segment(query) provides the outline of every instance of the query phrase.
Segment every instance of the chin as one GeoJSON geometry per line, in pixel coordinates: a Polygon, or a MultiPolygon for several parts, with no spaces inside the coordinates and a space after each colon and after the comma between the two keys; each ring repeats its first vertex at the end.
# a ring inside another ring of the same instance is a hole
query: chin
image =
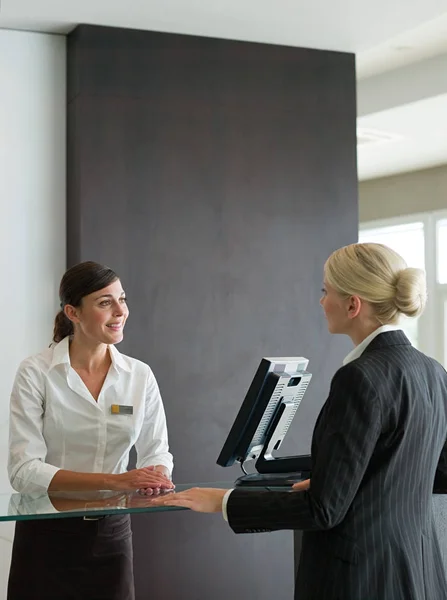
{"type": "Polygon", "coordinates": [[[123,340],[124,336],[122,329],[121,331],[117,332],[107,332],[107,342],[105,343],[111,344],[115,344],[119,343],[123,340]]]}
{"type": "Polygon", "coordinates": [[[337,334],[342,332],[333,324],[328,323],[328,329],[329,333],[333,334],[337,334]]]}

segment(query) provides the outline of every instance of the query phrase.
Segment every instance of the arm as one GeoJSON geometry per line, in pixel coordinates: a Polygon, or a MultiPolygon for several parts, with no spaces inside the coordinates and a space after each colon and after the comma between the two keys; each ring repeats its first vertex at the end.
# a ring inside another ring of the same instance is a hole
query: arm
{"type": "Polygon", "coordinates": [[[59,469],[52,465],[45,463],[47,448],[43,433],[43,418],[45,409],[44,388],[43,376],[39,369],[25,360],[18,369],[12,391],[10,401],[8,472],[11,485],[17,491],[23,493],[42,492],[47,490],[52,479],[59,469]]]}
{"type": "Polygon", "coordinates": [[[48,491],[83,491],[106,490],[116,490],[121,489],[117,486],[116,476],[111,474],[97,473],[83,473],[67,470],[59,469],[55,474],[48,487],[48,491]]]}
{"type": "Polygon", "coordinates": [[[316,431],[318,448],[314,461],[310,489],[298,493],[284,492],[249,492],[236,489],[228,497],[227,509],[230,526],[238,533],[262,529],[272,530],[285,529],[320,530],[333,528],[343,520],[359,488],[372,455],[381,430],[381,416],[378,402],[373,385],[359,369],[352,363],[339,370],[333,379],[329,396],[316,431]]]}
{"type": "Polygon", "coordinates": [[[116,491],[134,491],[141,488],[154,487],[166,487],[166,480],[159,471],[156,472],[145,469],[134,469],[128,472],[120,474],[98,473],[84,473],[60,469],[54,476],[48,488],[49,492],[66,491],[103,491],[107,490],[116,491]]]}
{"type": "Polygon", "coordinates": [[[145,408],[145,413],[142,428],[139,436],[135,444],[137,455],[137,468],[152,466],[158,471],[170,478],[173,470],[173,459],[172,455],[169,451],[166,419],[162,401],[158,386],[154,375],[149,368],[146,391],[145,408]]]}
{"type": "Polygon", "coordinates": [[[18,370],[11,395],[10,406],[8,473],[11,484],[16,491],[27,494],[36,492],[55,491],[82,491],[106,489],[115,490],[132,490],[149,487],[156,482],[163,483],[164,479],[161,474],[145,470],[134,470],[127,473],[117,475],[98,473],[80,473],[61,469],[45,462],[47,454],[47,447],[43,432],[43,423],[45,408],[45,386],[42,372],[28,361],[24,361],[18,370]]]}

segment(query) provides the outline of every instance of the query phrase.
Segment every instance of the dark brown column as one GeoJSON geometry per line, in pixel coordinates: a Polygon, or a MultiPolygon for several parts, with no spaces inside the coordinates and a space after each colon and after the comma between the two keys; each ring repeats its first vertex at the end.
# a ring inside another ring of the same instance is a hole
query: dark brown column
{"type": "MultiPolygon", "coordinates": [[[[89,259],[106,263],[119,272],[128,295],[131,314],[120,350],[150,363],[158,379],[166,408],[177,482],[233,480],[240,474],[236,468],[222,469],[214,463],[261,357],[280,355],[308,356],[314,377],[284,445],[286,453],[307,453],[316,416],[325,398],[331,376],[341,362],[347,344],[328,335],[319,304],[323,263],[332,250],[357,239],[357,215],[355,71],[353,55],[279,46],[80,25],[69,37],[68,152],[68,264],[89,259]]],[[[289,532],[236,537],[219,516],[205,516],[185,512],[134,517],[135,567],[138,599],[153,597],[158,600],[291,599],[293,586],[293,535],[289,532]]]]}

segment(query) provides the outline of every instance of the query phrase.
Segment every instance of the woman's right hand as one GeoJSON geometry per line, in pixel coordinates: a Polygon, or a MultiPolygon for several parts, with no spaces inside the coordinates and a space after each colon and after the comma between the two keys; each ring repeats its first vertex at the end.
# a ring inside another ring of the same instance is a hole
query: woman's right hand
{"type": "Polygon", "coordinates": [[[110,475],[111,485],[110,489],[120,491],[128,490],[129,491],[133,491],[141,489],[170,489],[174,488],[173,483],[164,475],[152,467],[145,467],[138,469],[134,469],[125,473],[113,475],[110,475]]]}

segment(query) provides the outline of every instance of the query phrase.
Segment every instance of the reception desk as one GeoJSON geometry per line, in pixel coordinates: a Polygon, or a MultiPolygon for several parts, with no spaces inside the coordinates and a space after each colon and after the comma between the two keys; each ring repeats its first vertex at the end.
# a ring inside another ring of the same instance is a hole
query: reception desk
{"type": "MultiPolygon", "coordinates": [[[[274,597],[280,600],[290,600],[293,593],[293,549],[297,559],[301,551],[300,532],[295,534],[295,548],[293,548],[293,532],[285,531],[264,535],[235,536],[220,515],[202,515],[177,507],[154,506],[153,498],[138,493],[98,492],[59,492],[50,494],[0,494],[0,521],[9,521],[79,517],[94,519],[103,515],[130,513],[133,519],[137,600],[147,597],[147,590],[155,585],[158,591],[157,600],[173,600],[178,597],[178,590],[182,588],[182,599],[204,600],[209,597],[224,598],[230,592],[236,597],[258,600],[274,597]],[[207,556],[206,560],[201,561],[200,577],[192,574],[198,555],[207,556]],[[269,567],[260,571],[259,567],[267,553],[269,557],[269,567]],[[166,528],[166,519],[173,520],[175,527],[166,528]],[[168,576],[172,571],[175,564],[176,579],[168,576]],[[148,539],[151,552],[148,556],[148,539]],[[183,571],[188,572],[182,578],[183,571]]],[[[447,562],[447,500],[445,495],[433,495],[434,511],[444,561],[447,562]]],[[[176,484],[176,492],[195,487],[215,487],[231,489],[235,482],[218,482],[176,484]]]]}
{"type": "MultiPolygon", "coordinates": [[[[0,494],[0,521],[11,521],[37,519],[47,519],[77,517],[93,518],[105,515],[131,513],[150,513],[188,510],[178,507],[158,506],[154,505],[153,497],[133,492],[128,493],[107,491],[101,492],[95,491],[93,492],[63,492],[24,494],[14,493],[0,494]]],[[[192,487],[216,487],[228,489],[234,486],[234,482],[221,482],[193,483],[176,485],[176,492],[188,489],[192,487]]]]}
{"type": "MultiPolygon", "coordinates": [[[[267,600],[274,597],[278,600],[290,600],[293,596],[294,579],[293,532],[285,531],[259,535],[235,535],[220,514],[206,515],[177,507],[154,506],[153,498],[136,493],[94,492],[60,492],[49,494],[0,494],[0,521],[11,521],[81,517],[91,520],[103,515],[130,513],[132,517],[136,600],[154,596],[157,600],[205,600],[212,597],[218,600],[230,597],[251,600],[267,600]]],[[[195,487],[217,487],[227,489],[234,487],[234,481],[176,484],[176,492],[195,487]]]]}
{"type": "MultiPolygon", "coordinates": [[[[212,598],[219,600],[230,597],[251,600],[267,600],[273,597],[279,600],[289,600],[293,597],[294,577],[293,532],[285,531],[254,535],[235,535],[220,514],[207,515],[176,507],[155,506],[151,497],[135,493],[93,492],[59,493],[50,494],[0,494],[0,521],[82,517],[89,519],[104,515],[130,513],[132,517],[136,600],[152,597],[158,600],[205,600],[212,598]]],[[[227,489],[234,487],[234,481],[176,484],[176,492],[195,487],[217,487],[227,489]]]]}

